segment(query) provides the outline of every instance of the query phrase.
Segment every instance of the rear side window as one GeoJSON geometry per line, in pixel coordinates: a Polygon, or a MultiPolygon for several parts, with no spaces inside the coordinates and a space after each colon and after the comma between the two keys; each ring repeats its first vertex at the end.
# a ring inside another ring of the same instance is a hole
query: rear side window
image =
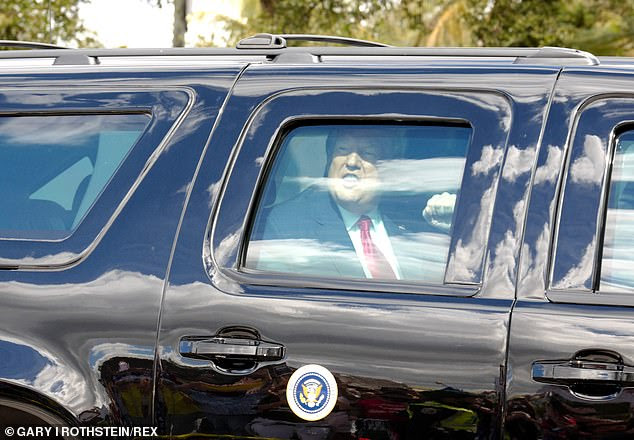
{"type": "Polygon", "coordinates": [[[622,134],[617,138],[612,168],[605,225],[605,229],[601,263],[600,291],[607,291],[634,290],[634,273],[632,269],[634,262],[634,132],[630,131],[622,134]]]}
{"type": "Polygon", "coordinates": [[[376,124],[344,124],[300,126],[288,131],[280,144],[259,200],[242,267],[250,270],[332,278],[395,280],[442,283],[448,258],[454,213],[460,190],[472,128],[465,125],[432,125],[376,124]]]}
{"type": "Polygon", "coordinates": [[[71,235],[105,187],[150,121],[150,117],[145,114],[92,114],[84,115],[0,116],[0,192],[2,196],[2,214],[0,218],[0,236],[4,238],[61,239],[71,235]]]}

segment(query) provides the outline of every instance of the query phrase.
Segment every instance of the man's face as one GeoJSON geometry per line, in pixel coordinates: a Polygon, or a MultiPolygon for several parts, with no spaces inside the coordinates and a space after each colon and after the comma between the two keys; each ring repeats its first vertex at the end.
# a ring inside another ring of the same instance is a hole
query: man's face
{"type": "Polygon", "coordinates": [[[379,139],[373,138],[369,133],[356,133],[344,134],[337,137],[328,172],[330,194],[339,205],[350,212],[361,215],[370,212],[377,206],[379,197],[379,187],[380,181],[376,166],[380,144],[379,139]]]}

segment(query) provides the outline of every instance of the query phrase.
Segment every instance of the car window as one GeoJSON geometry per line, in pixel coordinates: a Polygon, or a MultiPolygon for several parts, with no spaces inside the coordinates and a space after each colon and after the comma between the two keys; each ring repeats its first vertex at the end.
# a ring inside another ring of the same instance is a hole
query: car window
{"type": "Polygon", "coordinates": [[[620,134],[616,141],[608,199],[601,264],[600,291],[621,291],[625,289],[634,290],[634,272],[631,267],[634,262],[634,212],[634,130],[620,134]]]}
{"type": "Polygon", "coordinates": [[[286,134],[280,144],[258,203],[244,260],[244,267],[250,270],[287,273],[307,276],[417,281],[442,283],[448,256],[454,211],[458,198],[472,128],[463,125],[345,124],[297,126],[286,134]]]}
{"type": "Polygon", "coordinates": [[[0,235],[5,238],[57,239],[66,237],[76,228],[106,185],[151,119],[146,114],[104,115],[85,115],[8,116],[0,117],[0,191],[3,195],[3,213],[0,217],[0,235]]]}

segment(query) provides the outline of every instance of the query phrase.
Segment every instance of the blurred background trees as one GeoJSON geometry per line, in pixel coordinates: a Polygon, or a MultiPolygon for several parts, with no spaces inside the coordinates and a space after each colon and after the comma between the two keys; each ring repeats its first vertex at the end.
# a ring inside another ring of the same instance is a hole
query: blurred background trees
{"type": "Polygon", "coordinates": [[[272,33],[304,33],[337,35],[379,41],[392,45],[411,46],[427,45],[429,38],[441,44],[446,40],[452,45],[465,45],[469,42],[467,29],[462,14],[465,10],[463,1],[431,0],[254,0],[242,0],[243,16],[240,20],[218,17],[228,31],[227,44],[232,45],[245,36],[264,31],[272,33]],[[441,22],[443,30],[436,30],[436,24],[441,22]]]}
{"type": "Polygon", "coordinates": [[[467,0],[468,7],[465,19],[472,36],[472,44],[480,46],[563,46],[586,50],[593,53],[619,55],[633,54],[634,44],[634,2],[626,0],[520,0],[467,0]]]}
{"type": "Polygon", "coordinates": [[[96,43],[94,36],[83,26],[78,14],[80,4],[90,0],[0,0],[0,39],[30,41],[53,43],[61,40],[83,46],[90,46],[96,43]]]}
{"type": "Polygon", "coordinates": [[[312,33],[340,35],[379,41],[389,44],[404,46],[564,46],[587,50],[595,54],[634,55],[634,1],[627,0],[382,0],[243,0],[243,18],[238,20],[219,17],[228,32],[227,44],[232,45],[245,36],[264,31],[274,33],[312,33]]]}
{"type": "MultiPolygon", "coordinates": [[[[586,50],[598,55],[634,55],[634,0],[215,0],[207,2],[207,11],[191,11],[197,0],[140,0],[156,8],[174,7],[173,33],[173,46],[185,45],[185,34],[191,21],[197,20],[201,13],[215,17],[209,30],[198,36],[198,46],[233,46],[241,39],[259,32],[280,33],[306,33],[344,36],[378,41],[399,46],[563,46],[586,50]],[[222,16],[213,11],[228,4],[236,5],[241,12],[240,16],[222,16]]],[[[0,38],[54,42],[83,46],[98,44],[79,19],[78,11],[83,4],[108,0],[0,0],[0,38]]]]}

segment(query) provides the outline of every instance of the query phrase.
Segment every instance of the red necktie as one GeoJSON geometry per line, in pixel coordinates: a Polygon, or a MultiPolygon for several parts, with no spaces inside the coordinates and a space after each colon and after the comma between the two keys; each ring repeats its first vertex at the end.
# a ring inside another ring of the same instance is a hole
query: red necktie
{"type": "Polygon", "coordinates": [[[357,223],[360,230],[360,236],[366,263],[369,270],[373,278],[384,279],[396,279],[395,274],[385,256],[374,243],[370,234],[370,229],[372,225],[372,220],[366,215],[360,217],[357,223]]]}

